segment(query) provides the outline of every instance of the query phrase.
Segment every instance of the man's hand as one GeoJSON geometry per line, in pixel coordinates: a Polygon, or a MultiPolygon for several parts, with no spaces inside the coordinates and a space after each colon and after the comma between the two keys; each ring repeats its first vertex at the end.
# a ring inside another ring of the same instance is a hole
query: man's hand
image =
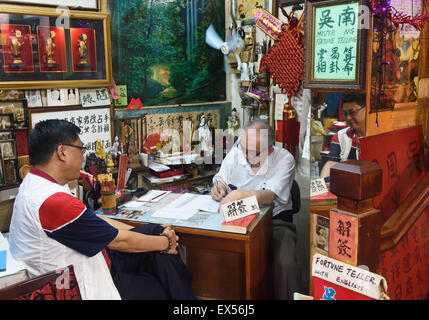
{"type": "Polygon", "coordinates": [[[245,196],[247,195],[243,194],[242,190],[235,190],[231,192],[221,201],[220,206],[224,205],[225,204],[233,201],[240,200],[247,197],[245,196]]]}
{"type": "Polygon", "coordinates": [[[226,191],[227,189],[225,185],[221,182],[219,181],[216,183],[214,183],[212,188],[211,189],[211,194],[212,198],[216,201],[221,201],[224,196],[226,195],[226,191]]]}
{"type": "Polygon", "coordinates": [[[177,254],[177,248],[179,244],[178,241],[179,241],[179,237],[175,234],[175,232],[171,227],[171,225],[163,225],[165,228],[162,233],[163,234],[167,235],[170,240],[171,238],[172,243],[171,248],[166,252],[164,253],[169,254],[177,254]]]}

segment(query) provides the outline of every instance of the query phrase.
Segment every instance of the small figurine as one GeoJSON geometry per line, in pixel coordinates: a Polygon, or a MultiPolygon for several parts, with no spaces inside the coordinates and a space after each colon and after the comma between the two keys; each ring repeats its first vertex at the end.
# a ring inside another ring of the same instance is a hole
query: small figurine
{"type": "Polygon", "coordinates": [[[49,38],[47,39],[45,43],[46,57],[46,67],[50,68],[54,68],[59,66],[55,59],[55,48],[56,50],[55,38],[56,34],[55,31],[51,30],[49,34],[50,34],[49,38]]]}
{"type": "Polygon", "coordinates": [[[103,147],[102,143],[101,142],[99,138],[96,142],[97,145],[96,150],[96,156],[100,159],[104,160],[105,159],[107,154],[103,147]]]}
{"type": "Polygon", "coordinates": [[[114,163],[111,156],[109,154],[107,157],[107,163],[106,165],[107,169],[107,173],[113,173],[114,165],[114,163]]]}
{"type": "Polygon", "coordinates": [[[240,126],[238,114],[236,108],[233,108],[232,111],[231,116],[228,117],[227,124],[227,130],[230,134],[234,135],[234,132],[239,129],[240,126]]]}
{"type": "Polygon", "coordinates": [[[109,154],[115,157],[116,156],[117,156],[121,153],[119,149],[119,140],[118,136],[115,136],[115,140],[112,146],[109,151],[109,154]]]}
{"type": "Polygon", "coordinates": [[[128,167],[130,168],[134,168],[141,167],[141,160],[137,147],[131,144],[128,150],[128,167]]]}
{"type": "Polygon", "coordinates": [[[77,62],[76,67],[81,68],[87,68],[91,67],[91,65],[88,60],[87,55],[88,48],[87,45],[88,37],[86,34],[82,33],[83,34],[79,34],[79,38],[77,42],[79,59],[78,64],[77,62]]]}
{"type": "Polygon", "coordinates": [[[198,128],[195,133],[196,135],[195,140],[200,142],[200,151],[205,153],[207,155],[211,155],[213,147],[212,146],[212,135],[207,123],[206,118],[206,117],[203,113],[200,118],[200,123],[198,128]]]}
{"type": "Polygon", "coordinates": [[[11,65],[19,65],[23,64],[23,61],[21,55],[21,48],[23,45],[24,41],[20,30],[15,30],[15,35],[13,35],[9,37],[10,47],[12,57],[12,61],[11,65]]]}

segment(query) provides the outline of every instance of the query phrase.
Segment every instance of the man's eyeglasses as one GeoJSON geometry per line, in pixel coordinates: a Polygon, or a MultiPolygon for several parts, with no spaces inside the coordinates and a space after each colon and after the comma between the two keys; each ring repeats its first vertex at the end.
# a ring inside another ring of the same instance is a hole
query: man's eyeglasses
{"type": "Polygon", "coordinates": [[[351,111],[343,111],[343,114],[344,118],[347,118],[347,116],[352,116],[362,109],[366,107],[364,106],[361,107],[355,110],[351,111]]]}
{"type": "Polygon", "coordinates": [[[85,153],[87,149],[86,147],[74,145],[72,144],[61,144],[64,145],[69,146],[80,149],[83,155],[84,153],[85,155],[85,153]]]}
{"type": "Polygon", "coordinates": [[[238,148],[245,154],[248,156],[249,156],[249,154],[254,157],[256,157],[260,155],[261,153],[265,151],[266,150],[262,150],[258,152],[255,151],[257,150],[252,150],[248,151],[250,150],[244,148],[241,144],[238,144],[238,148]]]}

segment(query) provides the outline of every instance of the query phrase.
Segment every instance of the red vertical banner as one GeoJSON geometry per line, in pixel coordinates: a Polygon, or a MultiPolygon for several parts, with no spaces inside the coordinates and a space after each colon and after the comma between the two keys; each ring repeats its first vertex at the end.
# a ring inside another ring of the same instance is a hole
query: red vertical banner
{"type": "Polygon", "coordinates": [[[29,154],[28,143],[28,130],[26,129],[15,129],[15,134],[16,148],[17,156],[24,156],[29,154]]]}
{"type": "Polygon", "coordinates": [[[380,254],[379,265],[380,274],[386,278],[388,285],[389,297],[394,300],[422,300],[426,299],[429,291],[429,206],[413,224],[396,245],[380,254]]]}
{"type": "Polygon", "coordinates": [[[355,266],[357,265],[358,247],[358,218],[349,214],[341,213],[335,210],[331,210],[330,213],[329,254],[329,257],[342,261],[355,266]]]}
{"type": "Polygon", "coordinates": [[[377,162],[382,169],[383,181],[383,189],[381,193],[374,198],[374,207],[380,210],[385,220],[389,219],[399,206],[406,198],[415,185],[425,175],[424,142],[423,135],[421,126],[417,126],[366,137],[360,138],[360,161],[377,162]]]}

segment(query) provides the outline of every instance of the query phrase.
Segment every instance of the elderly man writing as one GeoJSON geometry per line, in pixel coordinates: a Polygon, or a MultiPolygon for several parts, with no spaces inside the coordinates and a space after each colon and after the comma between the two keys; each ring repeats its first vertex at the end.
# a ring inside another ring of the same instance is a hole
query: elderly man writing
{"type": "Polygon", "coordinates": [[[287,150],[274,146],[275,135],[273,130],[264,120],[255,120],[245,127],[239,140],[226,156],[217,175],[213,179],[214,185],[211,191],[212,198],[222,204],[256,195],[259,205],[274,205],[273,212],[273,270],[275,295],[275,299],[292,299],[293,293],[299,290],[300,280],[300,274],[297,269],[295,251],[296,239],[296,231],[292,216],[287,212],[292,209],[291,188],[294,180],[295,166],[294,158],[287,150]]]}

